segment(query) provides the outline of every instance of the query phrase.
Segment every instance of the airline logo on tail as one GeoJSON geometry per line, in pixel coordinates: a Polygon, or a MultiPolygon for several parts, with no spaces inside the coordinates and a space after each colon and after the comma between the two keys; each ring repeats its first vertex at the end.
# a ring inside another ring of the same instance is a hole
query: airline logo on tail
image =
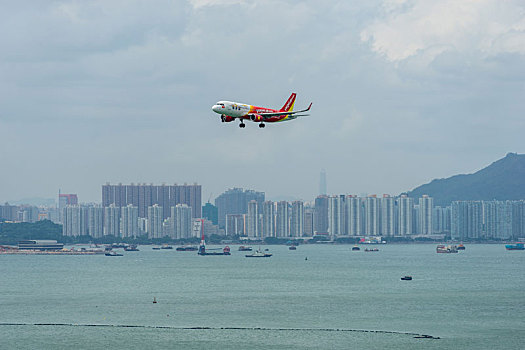
{"type": "Polygon", "coordinates": [[[282,108],[279,110],[268,108],[255,106],[242,103],[227,101],[218,101],[212,108],[213,111],[221,115],[221,122],[231,122],[238,118],[240,121],[239,127],[243,128],[245,127],[244,120],[250,120],[254,122],[258,122],[260,128],[264,128],[266,123],[272,123],[295,119],[301,116],[306,116],[309,114],[299,114],[301,113],[309,111],[313,103],[310,103],[309,107],[303,110],[293,111],[296,98],[296,93],[292,93],[282,108]]]}

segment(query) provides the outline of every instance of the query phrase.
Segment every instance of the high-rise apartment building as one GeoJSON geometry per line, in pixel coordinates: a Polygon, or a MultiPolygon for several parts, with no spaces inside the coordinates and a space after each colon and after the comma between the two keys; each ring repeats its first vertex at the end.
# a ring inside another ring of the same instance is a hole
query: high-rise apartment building
{"type": "Polygon", "coordinates": [[[333,195],[328,198],[328,233],[334,238],[340,235],[344,235],[344,201],[342,200],[342,196],[333,195]]]}
{"type": "Polygon", "coordinates": [[[202,208],[202,217],[209,220],[214,225],[218,225],[218,210],[216,206],[208,202],[202,208]]]}
{"type": "Polygon", "coordinates": [[[304,203],[301,201],[294,201],[291,206],[290,229],[290,237],[302,237],[304,234],[304,203]]]}
{"type": "Polygon", "coordinates": [[[121,208],[115,205],[116,204],[112,204],[104,208],[104,235],[111,235],[116,237],[120,237],[120,220],[121,208]]]}
{"type": "Polygon", "coordinates": [[[329,225],[329,218],[328,214],[329,198],[327,195],[320,195],[315,199],[314,208],[314,231],[321,233],[327,233],[329,225]]]}
{"type": "Polygon", "coordinates": [[[138,214],[141,219],[147,217],[147,208],[156,204],[163,208],[163,219],[170,217],[170,208],[180,204],[185,204],[192,208],[192,218],[200,218],[202,213],[201,194],[201,185],[196,184],[190,185],[167,185],[139,184],[121,185],[123,184],[113,185],[108,183],[102,186],[102,203],[103,207],[108,207],[111,203],[120,208],[131,204],[138,207],[138,214]]]}
{"type": "Polygon", "coordinates": [[[244,236],[246,231],[245,228],[245,215],[247,214],[227,214],[226,217],[226,226],[225,231],[227,235],[235,235],[244,236]]]}
{"type": "Polygon", "coordinates": [[[153,204],[155,205],[148,207],[147,214],[148,238],[162,238],[164,234],[163,223],[164,223],[163,214],[163,208],[157,204],[153,204]]]}
{"type": "Polygon", "coordinates": [[[136,237],[139,235],[138,212],[138,207],[132,205],[131,203],[126,206],[121,208],[121,235],[123,238],[132,237],[136,237]]]}
{"type": "Polygon", "coordinates": [[[394,198],[385,193],[381,199],[380,211],[381,209],[381,236],[395,236],[395,202],[394,198]]]}
{"type": "Polygon", "coordinates": [[[430,235],[433,233],[432,229],[433,227],[432,222],[433,214],[432,216],[433,210],[433,198],[427,195],[423,195],[419,200],[418,227],[418,233],[422,235],[430,235]]]}
{"type": "Polygon", "coordinates": [[[104,208],[97,206],[91,206],[87,208],[88,214],[88,233],[91,237],[96,238],[101,238],[104,234],[104,208]]]}
{"type": "Polygon", "coordinates": [[[362,216],[361,199],[354,195],[348,195],[345,200],[345,222],[346,231],[347,235],[354,236],[362,235],[362,216]]]}
{"type": "Polygon", "coordinates": [[[263,204],[263,210],[262,214],[263,218],[263,222],[262,226],[263,232],[262,236],[265,238],[268,237],[275,237],[275,209],[274,202],[270,201],[265,201],[263,204]]]}
{"type": "Polygon", "coordinates": [[[251,200],[248,204],[246,219],[246,225],[247,231],[246,233],[248,237],[259,237],[259,217],[258,204],[256,200],[251,200]]]}
{"type": "Polygon", "coordinates": [[[60,217],[59,218],[60,222],[63,222],[63,216],[62,218],[63,209],[67,206],[74,206],[78,205],[78,198],[76,194],[61,194],[59,191],[58,201],[58,205],[59,213],[60,217]]]}
{"type": "Polygon", "coordinates": [[[378,236],[379,234],[379,226],[380,222],[379,215],[380,211],[379,210],[379,201],[376,195],[371,195],[366,197],[364,205],[365,209],[365,235],[378,236]]]}
{"type": "Polygon", "coordinates": [[[172,232],[173,236],[171,237],[178,239],[184,238],[188,238],[192,236],[192,212],[191,208],[184,204],[179,204],[171,208],[171,222],[173,223],[173,227],[172,232]]]}
{"type": "Polygon", "coordinates": [[[304,235],[307,236],[313,236],[314,234],[314,213],[315,209],[309,206],[305,206],[304,223],[304,235]]]}
{"type": "Polygon", "coordinates": [[[290,237],[289,224],[289,213],[288,202],[284,201],[277,202],[276,219],[275,218],[276,224],[276,237],[290,237]]]}
{"type": "Polygon", "coordinates": [[[398,231],[398,235],[403,236],[408,236],[413,234],[413,209],[414,211],[413,199],[405,195],[401,195],[398,199],[398,224],[399,226],[398,231]]]}
{"type": "Polygon", "coordinates": [[[482,201],[452,201],[451,233],[451,237],[458,240],[472,238],[476,239],[482,237],[483,213],[482,201]]]}

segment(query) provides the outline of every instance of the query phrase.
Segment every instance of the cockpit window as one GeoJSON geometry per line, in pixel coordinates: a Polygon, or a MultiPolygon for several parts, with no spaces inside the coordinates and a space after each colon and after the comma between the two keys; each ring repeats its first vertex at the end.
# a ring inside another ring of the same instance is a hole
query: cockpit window
{"type": "Polygon", "coordinates": [[[217,105],[222,106],[224,106],[224,103],[217,103],[217,105]]]}

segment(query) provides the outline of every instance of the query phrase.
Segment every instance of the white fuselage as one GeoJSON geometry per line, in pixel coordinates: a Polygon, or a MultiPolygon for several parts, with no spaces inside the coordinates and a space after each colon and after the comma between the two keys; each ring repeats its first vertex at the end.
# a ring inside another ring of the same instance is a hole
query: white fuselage
{"type": "Polygon", "coordinates": [[[242,103],[227,101],[218,101],[212,108],[213,111],[219,114],[238,118],[246,115],[252,110],[252,106],[242,103]]]}

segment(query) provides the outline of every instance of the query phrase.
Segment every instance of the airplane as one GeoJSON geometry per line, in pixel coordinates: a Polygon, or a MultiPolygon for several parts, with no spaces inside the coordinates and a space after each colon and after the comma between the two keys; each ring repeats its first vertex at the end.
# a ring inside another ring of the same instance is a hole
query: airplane
{"type": "Polygon", "coordinates": [[[306,116],[309,114],[298,114],[309,111],[312,105],[312,102],[307,109],[297,111],[293,111],[293,107],[296,99],[296,93],[292,93],[282,108],[278,110],[269,108],[259,107],[241,103],[226,101],[218,101],[212,108],[213,111],[221,115],[221,122],[232,122],[236,119],[240,120],[239,128],[245,128],[244,120],[250,120],[254,122],[259,122],[259,127],[264,128],[266,123],[271,123],[292,120],[300,116],[306,116]]]}

